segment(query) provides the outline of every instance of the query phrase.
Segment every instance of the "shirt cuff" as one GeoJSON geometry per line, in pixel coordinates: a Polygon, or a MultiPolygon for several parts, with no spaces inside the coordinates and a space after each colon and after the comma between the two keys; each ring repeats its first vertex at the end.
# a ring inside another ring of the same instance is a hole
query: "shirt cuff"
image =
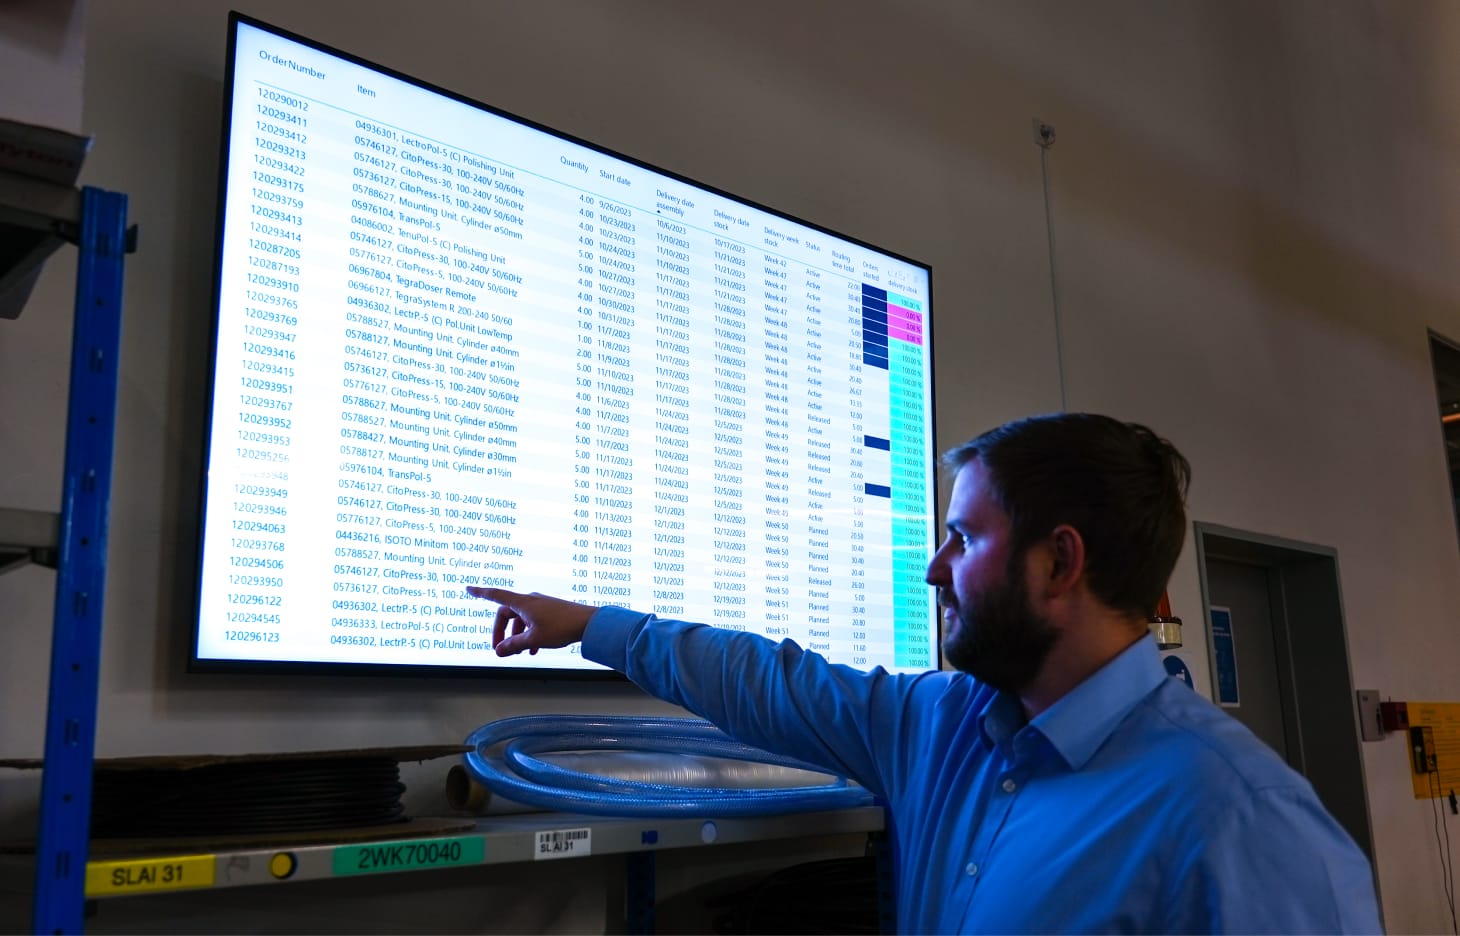
{"type": "Polygon", "coordinates": [[[622,607],[600,607],[591,618],[585,630],[581,648],[583,657],[593,662],[608,666],[622,673],[627,665],[627,646],[637,627],[650,616],[622,607]]]}

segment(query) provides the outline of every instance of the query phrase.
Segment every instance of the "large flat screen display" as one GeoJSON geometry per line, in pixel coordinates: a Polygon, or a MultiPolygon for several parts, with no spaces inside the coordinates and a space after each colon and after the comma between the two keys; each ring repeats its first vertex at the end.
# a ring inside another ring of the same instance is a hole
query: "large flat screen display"
{"type": "Polygon", "coordinates": [[[840,663],[908,672],[938,665],[936,622],[922,574],[934,544],[929,267],[427,85],[237,14],[231,20],[219,225],[216,325],[206,456],[194,669],[261,668],[603,672],[572,649],[498,659],[489,646],[494,605],[465,596],[467,584],[489,584],[644,610],[793,640],[840,663]]]}

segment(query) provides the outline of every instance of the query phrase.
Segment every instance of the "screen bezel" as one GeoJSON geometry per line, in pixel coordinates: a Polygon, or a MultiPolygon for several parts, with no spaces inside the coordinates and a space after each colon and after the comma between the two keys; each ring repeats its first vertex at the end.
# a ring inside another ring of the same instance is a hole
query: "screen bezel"
{"type": "MultiPolygon", "coordinates": [[[[932,293],[932,271],[930,265],[718,188],[438,86],[237,11],[229,11],[215,217],[212,301],[206,390],[203,420],[201,471],[197,509],[194,584],[188,673],[392,676],[401,677],[484,677],[556,681],[625,681],[623,675],[607,668],[577,669],[556,667],[468,666],[200,658],[203,549],[208,502],[214,394],[217,364],[230,149],[239,26],[252,27],[493,115],[805,227],[824,233],[922,269],[927,276],[930,301],[932,293]]],[[[941,626],[935,602],[930,609],[936,668],[942,668],[941,626]]],[[[928,494],[931,507],[929,518],[936,549],[939,511],[937,473],[928,494]]],[[[929,349],[928,380],[933,385],[933,323],[930,304],[924,323],[924,339],[929,349]]],[[[930,394],[928,414],[929,460],[935,451],[935,403],[930,394]]]]}

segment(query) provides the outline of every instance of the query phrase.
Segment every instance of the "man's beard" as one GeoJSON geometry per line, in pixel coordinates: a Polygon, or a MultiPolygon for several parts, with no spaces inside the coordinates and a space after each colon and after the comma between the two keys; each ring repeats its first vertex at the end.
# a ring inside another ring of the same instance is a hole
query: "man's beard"
{"type": "Polygon", "coordinates": [[[957,612],[959,623],[956,631],[945,639],[943,649],[948,663],[999,691],[1019,693],[1032,683],[1059,637],[1059,633],[1048,620],[1038,616],[1030,604],[1022,570],[1012,562],[1003,585],[980,594],[970,606],[958,605],[957,612]]]}

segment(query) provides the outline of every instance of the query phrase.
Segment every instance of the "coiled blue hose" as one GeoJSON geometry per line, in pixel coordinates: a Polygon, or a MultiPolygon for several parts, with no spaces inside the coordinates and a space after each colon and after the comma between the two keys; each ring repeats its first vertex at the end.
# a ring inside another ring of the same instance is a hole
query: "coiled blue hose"
{"type": "Polygon", "coordinates": [[[478,728],[465,741],[472,749],[463,756],[468,771],[494,793],[514,801],[545,809],[621,817],[732,816],[768,815],[872,805],[873,795],[839,777],[829,784],[782,788],[688,787],[592,775],[547,763],[532,755],[557,751],[624,750],[708,756],[764,763],[825,774],[824,769],[736,742],[705,720],[686,718],[648,718],[605,716],[534,715],[501,719],[478,728]],[[487,752],[502,742],[507,742],[500,758],[488,756],[487,752]]]}

